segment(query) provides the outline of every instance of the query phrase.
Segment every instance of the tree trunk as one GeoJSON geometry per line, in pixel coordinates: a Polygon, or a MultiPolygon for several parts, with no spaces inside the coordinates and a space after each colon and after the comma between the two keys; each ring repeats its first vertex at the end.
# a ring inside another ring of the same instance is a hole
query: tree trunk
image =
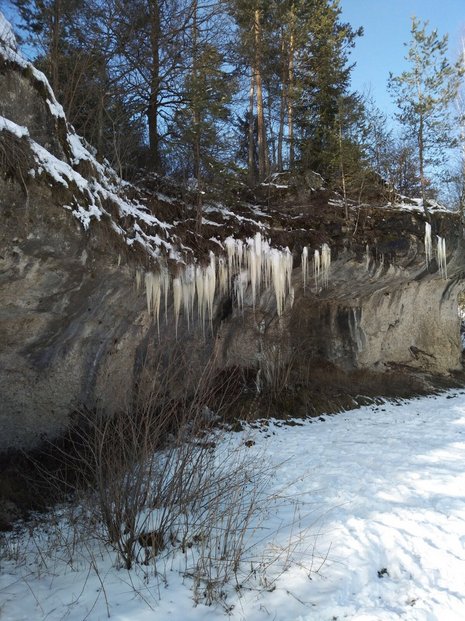
{"type": "Polygon", "coordinates": [[[160,139],[158,131],[159,91],[159,86],[160,60],[159,56],[160,50],[160,9],[158,0],[149,0],[150,30],[151,56],[149,101],[147,110],[149,137],[149,148],[151,159],[150,168],[155,171],[160,171],[161,164],[160,157],[160,139]]]}
{"type": "Polygon", "coordinates": [[[288,81],[288,123],[289,145],[289,168],[292,170],[294,166],[295,158],[294,133],[293,97],[294,95],[294,64],[295,44],[295,40],[293,18],[292,20],[291,31],[289,45],[289,58],[288,81]]]}
{"type": "Polygon", "coordinates": [[[424,120],[423,115],[424,114],[420,113],[419,123],[418,140],[419,165],[420,173],[420,179],[422,204],[425,215],[429,218],[429,213],[427,208],[426,197],[426,182],[424,166],[424,120]]]}
{"type": "Polygon", "coordinates": [[[346,183],[344,162],[343,153],[343,146],[342,123],[340,116],[338,122],[338,141],[339,153],[340,167],[341,181],[343,193],[343,199],[345,211],[345,216],[347,222],[348,219],[348,209],[347,196],[346,183]]]}
{"type": "Polygon", "coordinates": [[[254,187],[256,182],[255,173],[255,150],[254,127],[255,123],[254,112],[255,80],[255,71],[252,66],[249,96],[249,111],[248,116],[249,120],[248,125],[248,179],[249,187],[254,187]]]}
{"type": "Polygon", "coordinates": [[[192,65],[193,85],[192,102],[193,124],[194,133],[193,138],[193,172],[197,185],[197,202],[196,229],[197,233],[200,233],[202,225],[203,210],[202,189],[201,164],[201,127],[202,119],[199,99],[196,89],[198,88],[197,83],[199,78],[198,55],[198,1],[194,0],[192,6],[192,65]]]}
{"type": "Polygon", "coordinates": [[[52,88],[57,95],[60,96],[59,71],[60,39],[61,19],[61,0],[55,0],[52,7],[51,17],[51,30],[50,53],[51,84],[52,88]]]}
{"type": "Polygon", "coordinates": [[[255,78],[257,106],[257,120],[258,142],[258,159],[259,181],[263,181],[269,173],[269,163],[267,153],[266,132],[264,112],[262,84],[261,65],[261,34],[260,11],[256,9],[254,15],[255,61],[255,78]]]}
{"type": "Polygon", "coordinates": [[[287,73],[286,69],[288,64],[285,55],[286,52],[285,37],[282,31],[281,46],[281,64],[282,68],[281,73],[281,86],[280,109],[278,137],[277,152],[277,166],[278,172],[283,172],[283,151],[284,129],[285,115],[287,104],[287,73]]]}

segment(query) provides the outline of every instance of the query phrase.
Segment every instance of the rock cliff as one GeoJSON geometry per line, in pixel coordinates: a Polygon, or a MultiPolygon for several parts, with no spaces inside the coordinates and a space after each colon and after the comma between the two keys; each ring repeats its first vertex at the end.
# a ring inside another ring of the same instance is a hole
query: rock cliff
{"type": "Polygon", "coordinates": [[[205,204],[201,236],[195,232],[195,205],[188,199],[162,194],[159,179],[141,189],[122,182],[71,129],[44,76],[17,54],[11,36],[0,43],[0,424],[0,450],[35,447],[44,436],[57,436],[69,423],[71,415],[83,408],[110,412],[132,405],[135,391],[149,391],[160,354],[176,351],[176,365],[182,368],[183,381],[171,386],[172,393],[194,386],[208,359],[225,374],[244,370],[253,396],[311,385],[314,392],[304,392],[309,411],[323,373],[330,391],[334,374],[379,373],[410,369],[441,376],[461,369],[460,323],[456,298],[464,287],[464,242],[460,216],[439,210],[431,213],[433,253],[427,264],[425,242],[426,220],[416,205],[350,206],[347,214],[343,202],[321,189],[298,194],[292,187],[263,186],[260,203],[239,203],[232,209],[220,204],[205,204]],[[320,253],[325,244],[332,252],[326,284],[322,267],[315,280],[314,250],[320,253]],[[447,277],[436,253],[438,237],[446,242],[447,277]],[[236,265],[238,243],[243,243],[244,257],[258,243],[261,251],[236,265]],[[146,273],[157,281],[147,306],[146,273]],[[253,269],[261,269],[263,285],[255,282],[253,269]],[[168,293],[165,320],[163,296],[168,293]],[[166,289],[160,288],[159,279],[166,279],[166,289]],[[236,255],[227,250],[235,243],[236,255]]]}

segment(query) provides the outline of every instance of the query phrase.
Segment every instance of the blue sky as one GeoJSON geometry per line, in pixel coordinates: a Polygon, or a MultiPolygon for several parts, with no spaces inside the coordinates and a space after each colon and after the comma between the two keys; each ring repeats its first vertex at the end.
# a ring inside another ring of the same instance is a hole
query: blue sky
{"type": "Polygon", "coordinates": [[[465,35],[465,0],[340,0],[343,20],[349,22],[355,28],[363,25],[365,33],[363,37],[358,39],[351,57],[357,64],[352,75],[352,89],[364,92],[369,90],[380,108],[391,115],[396,110],[387,91],[387,81],[390,71],[396,75],[408,67],[404,58],[407,48],[402,44],[410,40],[411,17],[415,15],[422,20],[428,20],[430,29],[437,28],[439,36],[449,33],[449,47],[451,58],[455,59],[459,53],[461,37],[465,35]]]}

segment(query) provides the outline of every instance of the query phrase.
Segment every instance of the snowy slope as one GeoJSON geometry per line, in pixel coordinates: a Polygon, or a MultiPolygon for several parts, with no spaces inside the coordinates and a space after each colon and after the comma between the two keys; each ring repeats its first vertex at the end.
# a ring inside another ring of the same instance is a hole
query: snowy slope
{"type": "MultiPolygon", "coordinates": [[[[277,422],[228,437],[229,441],[256,440],[249,453],[259,463],[273,464],[276,472],[269,490],[274,499],[279,491],[280,502],[272,504],[263,526],[254,532],[253,562],[279,557],[271,567],[261,573],[258,583],[248,582],[236,592],[232,584],[225,601],[231,619],[254,621],[339,621],[343,619],[362,621],[462,621],[465,617],[465,584],[462,572],[465,565],[465,390],[406,402],[365,407],[342,414],[286,427],[277,422]]],[[[114,569],[111,554],[94,554],[94,569],[83,563],[68,564],[56,553],[55,558],[39,557],[35,544],[41,540],[37,532],[24,558],[18,541],[8,547],[22,562],[2,560],[0,584],[1,619],[7,621],[38,619],[75,621],[112,619],[120,621],[146,621],[153,618],[196,621],[227,618],[223,606],[194,605],[190,579],[177,574],[177,557],[165,563],[164,578],[144,574],[142,568],[129,572],[114,569]]]]}

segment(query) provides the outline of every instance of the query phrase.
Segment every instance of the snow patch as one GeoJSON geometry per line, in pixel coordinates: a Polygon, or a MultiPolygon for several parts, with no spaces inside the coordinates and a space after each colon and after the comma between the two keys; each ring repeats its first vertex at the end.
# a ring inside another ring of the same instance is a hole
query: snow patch
{"type": "Polygon", "coordinates": [[[18,125],[17,124],[2,116],[0,116],[0,131],[6,131],[12,134],[18,138],[29,137],[29,131],[26,127],[18,125]]]}
{"type": "Polygon", "coordinates": [[[263,493],[278,500],[266,508],[261,522],[247,533],[247,559],[237,567],[238,581],[224,585],[220,602],[208,607],[200,596],[205,589],[196,589],[185,566],[195,567],[195,545],[183,553],[174,547],[162,552],[153,565],[136,564],[130,572],[117,568],[115,553],[87,537],[77,548],[72,529],[59,520],[59,511],[50,516],[50,523],[41,528],[4,533],[0,577],[2,621],[38,619],[80,621],[85,618],[101,621],[108,618],[141,621],[163,619],[266,621],[273,617],[282,621],[328,621],[332,619],[392,621],[402,619],[413,621],[463,621],[465,606],[463,571],[465,560],[465,392],[454,390],[443,395],[392,403],[387,402],[313,420],[294,420],[291,427],[278,420],[225,437],[217,446],[219,464],[225,463],[231,443],[246,444],[250,462],[273,473],[263,493]],[[264,564],[268,568],[263,582],[247,582],[264,564]]]}

